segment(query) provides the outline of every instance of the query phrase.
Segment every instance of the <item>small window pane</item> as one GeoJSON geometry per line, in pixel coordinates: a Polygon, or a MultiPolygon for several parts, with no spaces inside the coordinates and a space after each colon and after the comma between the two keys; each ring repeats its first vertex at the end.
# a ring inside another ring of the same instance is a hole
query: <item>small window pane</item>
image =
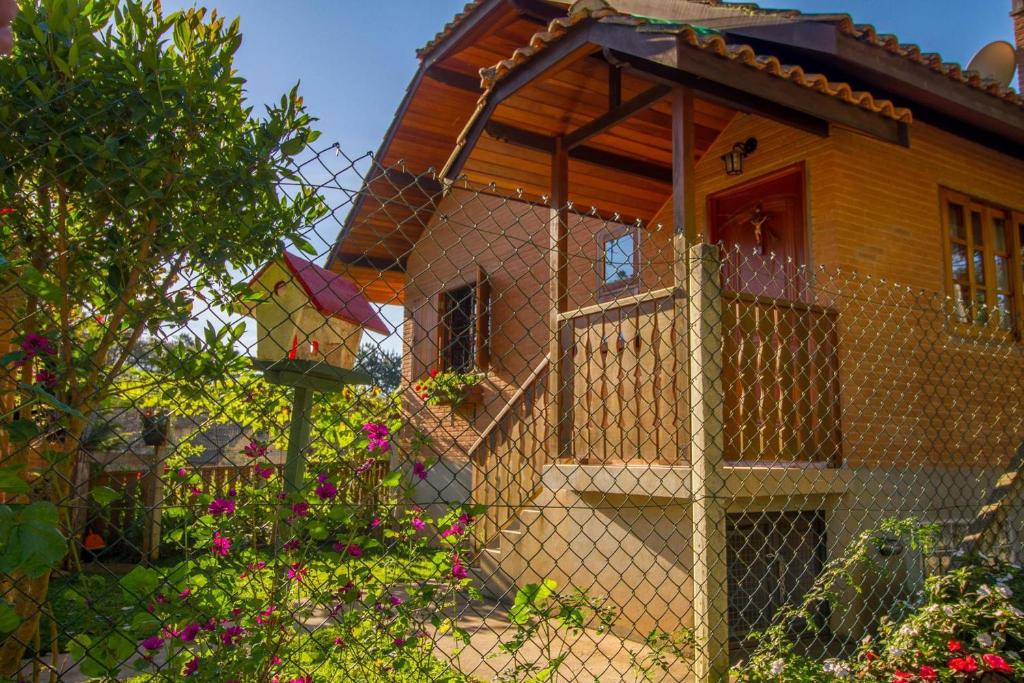
{"type": "Polygon", "coordinates": [[[633,234],[629,233],[605,242],[604,249],[605,264],[604,269],[604,280],[606,284],[632,279],[635,274],[634,254],[635,248],[635,239],[633,234]]]}
{"type": "Polygon", "coordinates": [[[999,319],[999,325],[1002,329],[1009,330],[1013,330],[1012,297],[1003,293],[997,296],[997,303],[999,319]]]}
{"type": "Polygon", "coordinates": [[[983,230],[983,226],[981,214],[977,212],[971,212],[971,228],[973,243],[976,248],[984,245],[983,230]]]}
{"type": "Polygon", "coordinates": [[[997,289],[1005,291],[1010,289],[1009,283],[1010,277],[1010,266],[1009,259],[1005,256],[995,255],[995,261],[996,283],[997,289]]]}
{"type": "Polygon", "coordinates": [[[964,216],[964,206],[957,204],[951,203],[948,205],[949,213],[948,219],[951,237],[955,239],[966,241],[966,234],[964,216]]]}
{"type": "Polygon", "coordinates": [[[977,284],[981,285],[985,285],[984,260],[984,252],[980,250],[976,250],[974,253],[974,279],[977,284]]]}
{"type": "Polygon", "coordinates": [[[975,322],[982,324],[987,323],[989,316],[989,312],[986,305],[986,295],[984,291],[975,292],[975,304],[974,308],[975,314],[975,322]]]}
{"type": "Polygon", "coordinates": [[[955,243],[951,245],[952,267],[953,280],[956,282],[966,282],[968,279],[968,265],[966,251],[966,247],[955,243]]]}
{"type": "Polygon", "coordinates": [[[1007,252],[1007,244],[1006,221],[1004,217],[993,217],[994,245],[994,250],[1001,252],[1007,252]]]}

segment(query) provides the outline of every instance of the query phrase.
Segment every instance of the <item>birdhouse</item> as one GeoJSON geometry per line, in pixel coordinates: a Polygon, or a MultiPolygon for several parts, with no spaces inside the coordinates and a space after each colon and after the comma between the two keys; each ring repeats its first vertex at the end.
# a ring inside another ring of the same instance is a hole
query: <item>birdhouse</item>
{"type": "Polygon", "coordinates": [[[389,331],[355,284],[343,277],[286,251],[282,256],[263,267],[250,282],[250,288],[259,296],[244,305],[246,314],[256,319],[258,337],[256,355],[259,361],[303,360],[321,362],[337,368],[352,369],[364,329],[387,335],[389,331]]]}

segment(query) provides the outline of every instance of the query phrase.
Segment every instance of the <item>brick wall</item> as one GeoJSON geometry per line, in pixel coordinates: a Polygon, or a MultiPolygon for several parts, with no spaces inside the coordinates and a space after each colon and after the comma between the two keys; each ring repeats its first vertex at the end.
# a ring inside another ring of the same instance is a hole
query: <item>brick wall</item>
{"type": "Polygon", "coordinates": [[[1024,0],[1013,0],[1011,15],[1013,19],[1014,23],[1015,42],[1017,47],[1018,61],[1018,92],[1024,92],[1024,0]]]}

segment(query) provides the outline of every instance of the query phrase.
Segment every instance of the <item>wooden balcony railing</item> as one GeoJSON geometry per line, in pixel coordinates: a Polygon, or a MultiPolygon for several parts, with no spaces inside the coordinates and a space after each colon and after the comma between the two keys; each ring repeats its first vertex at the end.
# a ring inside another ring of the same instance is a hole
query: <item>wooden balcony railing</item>
{"type": "Polygon", "coordinates": [[[834,310],[810,304],[738,293],[723,293],[723,376],[725,436],[724,456],[726,460],[771,464],[791,462],[837,464],[841,457],[837,314],[834,310]]]}

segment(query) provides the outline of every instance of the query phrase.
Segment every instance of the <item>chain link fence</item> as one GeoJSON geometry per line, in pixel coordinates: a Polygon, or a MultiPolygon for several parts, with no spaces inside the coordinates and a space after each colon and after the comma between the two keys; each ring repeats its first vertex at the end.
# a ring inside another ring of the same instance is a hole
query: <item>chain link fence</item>
{"type": "Polygon", "coordinates": [[[404,681],[1010,681],[1024,677],[1021,463],[1024,458],[1024,370],[1010,274],[1024,260],[1024,225],[989,225],[1000,248],[991,266],[953,252],[951,297],[833,267],[815,249],[789,251],[783,230],[759,205],[734,211],[723,243],[689,242],[670,228],[671,205],[647,224],[493,185],[444,181],[425,169],[391,165],[320,142],[295,90],[252,120],[230,65],[238,27],[195,11],[165,23],[158,7],[82,5],[76,14],[56,2],[22,10],[22,56],[0,64],[0,180],[0,676],[3,680],[404,681]],[[112,21],[122,41],[110,48],[96,32],[112,21]]]}

